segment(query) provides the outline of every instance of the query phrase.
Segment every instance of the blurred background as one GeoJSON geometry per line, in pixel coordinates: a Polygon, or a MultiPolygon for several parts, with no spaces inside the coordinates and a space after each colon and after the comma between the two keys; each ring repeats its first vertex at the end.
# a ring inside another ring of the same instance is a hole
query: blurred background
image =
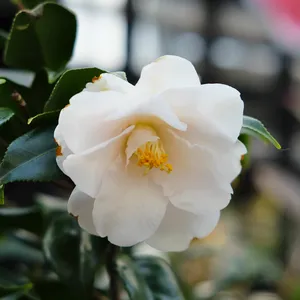
{"type": "MultiPolygon", "coordinates": [[[[164,54],[173,54],[188,58],[195,66],[203,83],[217,82],[231,85],[239,90],[245,103],[245,113],[260,119],[281,143],[283,150],[277,151],[271,146],[252,139],[249,144],[250,154],[243,173],[234,183],[236,190],[232,203],[223,211],[221,220],[215,231],[204,240],[194,240],[189,250],[179,254],[163,255],[174,265],[181,284],[193,287],[187,291],[194,294],[197,299],[207,298],[217,290],[216,299],[249,299],[253,300],[282,299],[300,299],[300,123],[300,0],[104,0],[60,0],[59,2],[76,13],[79,24],[74,54],[69,68],[95,66],[108,71],[125,70],[130,83],[135,83],[143,66],[164,54]]],[[[67,197],[62,189],[50,187],[46,184],[17,184],[7,185],[6,195],[10,201],[26,206],[36,197],[43,197],[50,194],[56,197],[67,197]]],[[[18,7],[9,0],[0,0],[0,30],[8,31],[18,7]]],[[[29,87],[34,74],[5,69],[0,57],[0,74],[29,87]]],[[[153,251],[140,246],[135,251],[153,251]]]]}

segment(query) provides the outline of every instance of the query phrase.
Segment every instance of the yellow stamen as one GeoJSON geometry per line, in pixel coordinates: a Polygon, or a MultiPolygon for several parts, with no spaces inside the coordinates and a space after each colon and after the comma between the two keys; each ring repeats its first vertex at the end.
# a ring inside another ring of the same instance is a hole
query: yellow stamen
{"type": "Polygon", "coordinates": [[[170,173],[173,169],[172,165],[167,162],[168,160],[168,155],[166,154],[162,144],[160,140],[156,140],[158,141],[150,142],[150,141],[145,144],[137,149],[134,154],[137,156],[138,160],[137,165],[141,167],[145,167],[146,168],[145,173],[146,174],[153,168],[157,168],[168,173],[170,173]]]}

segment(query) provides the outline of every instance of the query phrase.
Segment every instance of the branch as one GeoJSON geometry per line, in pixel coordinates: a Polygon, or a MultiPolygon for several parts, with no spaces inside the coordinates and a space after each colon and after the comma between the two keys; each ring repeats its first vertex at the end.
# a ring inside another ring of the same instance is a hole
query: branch
{"type": "Polygon", "coordinates": [[[106,268],[110,278],[110,299],[113,300],[120,300],[119,290],[118,279],[118,274],[116,266],[116,259],[119,249],[119,247],[112,244],[109,244],[106,259],[106,268]]]}

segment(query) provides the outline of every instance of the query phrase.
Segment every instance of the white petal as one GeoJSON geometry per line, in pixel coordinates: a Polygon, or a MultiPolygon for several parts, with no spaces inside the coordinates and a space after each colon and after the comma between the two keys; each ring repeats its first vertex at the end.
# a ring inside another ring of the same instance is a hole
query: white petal
{"type": "Polygon", "coordinates": [[[218,122],[225,132],[227,132],[233,141],[236,141],[240,133],[241,128],[243,123],[243,114],[244,104],[240,97],[240,93],[235,89],[227,85],[219,84],[206,84],[201,86],[201,95],[199,95],[200,102],[197,107],[199,111],[203,111],[203,113],[210,117],[218,122]]]}
{"type": "Polygon", "coordinates": [[[89,91],[95,92],[106,91],[115,91],[123,93],[129,93],[133,91],[134,87],[134,86],[129,83],[128,81],[124,80],[117,76],[111,73],[104,73],[100,75],[99,79],[95,80],[93,83],[91,82],[86,85],[86,89],[89,91]]]}
{"type": "Polygon", "coordinates": [[[226,207],[229,203],[231,198],[231,194],[223,191],[219,189],[214,190],[214,186],[213,185],[204,187],[199,186],[199,189],[191,189],[185,190],[181,193],[173,195],[174,196],[169,197],[170,201],[177,207],[184,210],[198,214],[203,211],[207,212],[211,212],[217,209],[222,209],[226,207]]]}
{"type": "Polygon", "coordinates": [[[155,134],[154,130],[149,127],[150,126],[145,126],[137,125],[130,135],[127,142],[126,154],[127,162],[128,165],[129,161],[129,160],[135,151],[141,146],[150,141],[154,142],[158,140],[159,139],[155,134]]]}
{"type": "Polygon", "coordinates": [[[77,217],[78,222],[80,226],[91,234],[96,235],[97,235],[93,221],[92,214],[95,199],[94,199],[90,197],[86,194],[81,192],[78,188],[75,187],[70,196],[68,202],[68,212],[74,216],[75,217],[77,217]]]}
{"type": "Polygon", "coordinates": [[[109,241],[115,245],[124,246],[131,246],[143,241],[153,234],[157,229],[165,213],[168,200],[163,194],[160,188],[155,185],[148,182],[148,178],[144,176],[133,178],[122,172],[114,172],[104,178],[100,192],[96,199],[93,212],[93,219],[98,234],[103,237],[107,236],[109,241]]]}
{"type": "Polygon", "coordinates": [[[146,242],[150,246],[162,251],[182,251],[186,250],[189,246],[191,240],[195,237],[201,238],[206,236],[210,234],[218,223],[220,212],[218,211],[210,213],[198,215],[181,210],[175,207],[171,204],[169,204],[164,218],[158,229],[146,242]]]}
{"type": "MultiPolygon", "coordinates": [[[[167,124],[169,126],[181,131],[185,131],[187,129],[187,125],[181,121],[178,117],[172,110],[170,106],[167,102],[163,100],[159,97],[150,97],[145,101],[141,100],[141,101],[134,99],[133,97],[131,105],[128,105],[122,109],[120,109],[114,113],[110,114],[106,119],[106,121],[113,121],[125,119],[130,120],[130,124],[146,124],[151,126],[153,125],[158,126],[167,124]]],[[[145,97],[141,95],[142,98],[145,97]]]]}
{"type": "Polygon", "coordinates": [[[61,151],[60,151],[62,155],[58,155],[56,158],[56,161],[58,166],[61,170],[61,171],[65,173],[63,166],[63,163],[66,158],[71,154],[72,154],[71,150],[68,148],[61,134],[60,129],[58,124],[54,132],[54,138],[59,148],[60,147],[61,147],[61,151]]]}
{"type": "Polygon", "coordinates": [[[215,153],[216,168],[220,175],[227,178],[232,181],[239,175],[242,169],[241,161],[242,155],[246,154],[247,150],[244,144],[238,140],[228,151],[224,152],[219,152],[215,153]]]}
{"type": "Polygon", "coordinates": [[[229,86],[220,84],[205,84],[198,87],[180,88],[169,90],[159,96],[169,103],[175,112],[182,121],[188,124],[189,129],[187,135],[191,129],[196,129],[194,136],[198,133],[199,137],[198,142],[202,140],[207,140],[209,136],[219,138],[223,136],[228,138],[231,142],[235,142],[239,135],[242,126],[243,118],[243,110],[244,104],[240,97],[240,93],[235,89],[229,86]]]}
{"type": "Polygon", "coordinates": [[[161,185],[164,190],[164,194],[168,196],[173,205],[181,209],[200,214],[204,211],[211,211],[220,210],[228,205],[231,197],[232,188],[231,187],[231,172],[226,178],[226,174],[219,173],[218,168],[218,157],[207,148],[189,144],[188,142],[181,138],[173,132],[169,130],[169,134],[165,133],[160,136],[165,149],[169,157],[169,161],[173,166],[173,171],[169,174],[153,170],[150,175],[156,183],[161,185]]]}
{"type": "Polygon", "coordinates": [[[75,153],[82,152],[107,140],[118,134],[122,131],[122,125],[117,122],[108,122],[104,120],[107,115],[116,110],[121,109],[124,104],[124,94],[109,91],[96,93],[84,91],[71,97],[70,104],[60,112],[59,123],[61,134],[69,148],[75,153]]]}
{"type": "Polygon", "coordinates": [[[110,140],[103,143],[97,146],[79,154],[74,154],[67,157],[63,164],[63,167],[66,173],[73,181],[78,188],[85,193],[94,198],[95,198],[98,193],[100,188],[103,175],[108,168],[121,152],[122,147],[125,146],[126,139],[128,135],[134,128],[134,126],[130,126],[119,135],[110,140]]]}
{"type": "Polygon", "coordinates": [[[193,233],[194,237],[199,238],[203,238],[207,236],[214,230],[218,223],[220,218],[220,211],[214,211],[216,212],[206,213],[196,217],[198,219],[194,222],[193,227],[193,233]]]}
{"type": "Polygon", "coordinates": [[[142,69],[141,76],[135,87],[147,94],[151,94],[153,95],[161,92],[167,89],[178,87],[198,86],[200,85],[200,81],[196,71],[193,65],[187,60],[183,58],[176,56],[169,55],[161,57],[152,63],[146,66],[142,69]]]}

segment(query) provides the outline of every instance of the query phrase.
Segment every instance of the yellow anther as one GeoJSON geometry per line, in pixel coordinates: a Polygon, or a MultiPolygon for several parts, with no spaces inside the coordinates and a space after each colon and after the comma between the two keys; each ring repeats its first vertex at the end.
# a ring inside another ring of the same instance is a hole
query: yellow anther
{"type": "Polygon", "coordinates": [[[164,149],[160,140],[159,140],[152,142],[148,142],[136,150],[135,153],[138,159],[137,165],[141,167],[145,167],[146,168],[145,173],[146,174],[153,168],[157,168],[168,173],[170,173],[173,169],[172,165],[167,162],[168,160],[168,155],[166,154],[164,149]]]}

